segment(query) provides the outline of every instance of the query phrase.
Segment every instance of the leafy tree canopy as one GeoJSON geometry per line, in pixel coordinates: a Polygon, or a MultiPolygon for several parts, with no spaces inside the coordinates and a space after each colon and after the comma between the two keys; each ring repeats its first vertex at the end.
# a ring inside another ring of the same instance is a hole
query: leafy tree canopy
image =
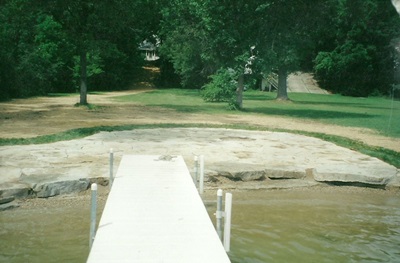
{"type": "Polygon", "coordinates": [[[162,76],[172,73],[171,68],[180,76],[182,85],[191,88],[202,88],[207,82],[220,80],[216,76],[233,70],[236,83],[229,94],[236,97],[236,101],[241,107],[241,96],[245,82],[274,72],[279,74],[279,86],[278,97],[287,99],[286,86],[286,77],[291,72],[299,70],[312,70],[323,88],[347,95],[366,96],[372,93],[387,93],[394,81],[394,63],[393,40],[399,37],[400,19],[389,0],[324,0],[320,1],[288,0],[249,1],[201,0],[138,0],[97,1],[91,0],[48,0],[40,1],[18,0],[0,0],[0,79],[1,99],[42,94],[52,92],[77,90],[80,83],[88,84],[90,89],[113,89],[124,86],[131,81],[134,71],[144,63],[137,45],[144,40],[161,40],[162,76]]]}
{"type": "Polygon", "coordinates": [[[82,75],[82,57],[86,62],[87,80],[91,89],[114,89],[123,87],[132,80],[132,73],[144,62],[137,47],[142,40],[158,31],[159,15],[157,11],[159,1],[132,1],[124,0],[112,1],[74,0],[68,1],[58,0],[54,1],[2,0],[0,4],[0,44],[2,48],[0,52],[0,77],[1,99],[45,94],[51,92],[75,91],[79,86],[82,75]]]}
{"type": "Polygon", "coordinates": [[[372,93],[387,94],[393,80],[393,70],[394,66],[393,53],[393,48],[390,44],[393,39],[399,36],[400,31],[400,20],[395,10],[391,5],[390,1],[366,0],[341,0],[336,2],[334,6],[336,11],[331,18],[331,29],[327,28],[331,33],[331,37],[320,38],[320,49],[315,59],[315,70],[316,76],[322,87],[334,92],[340,93],[345,95],[360,96],[367,96],[372,93]]]}

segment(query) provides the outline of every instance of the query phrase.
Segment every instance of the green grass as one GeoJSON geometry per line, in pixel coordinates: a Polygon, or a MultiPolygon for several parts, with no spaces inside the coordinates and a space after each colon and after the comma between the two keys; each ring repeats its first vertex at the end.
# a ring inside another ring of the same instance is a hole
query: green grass
{"type": "Polygon", "coordinates": [[[199,91],[195,90],[165,89],[150,92],[118,97],[116,99],[117,101],[142,103],[142,105],[163,107],[186,113],[231,114],[254,114],[295,118],[313,120],[328,124],[371,129],[382,135],[392,137],[400,137],[400,102],[378,97],[368,98],[356,98],[337,95],[309,94],[295,93],[289,94],[291,102],[274,101],[276,95],[273,93],[254,91],[246,91],[244,97],[244,110],[240,112],[229,111],[226,103],[205,103],[200,96],[199,91]]]}
{"type": "Polygon", "coordinates": [[[78,93],[49,93],[48,92],[47,97],[68,97],[76,95],[78,93]]]}
{"type": "MultiPolygon", "coordinates": [[[[275,93],[252,91],[244,92],[244,111],[229,111],[226,103],[207,103],[202,100],[198,90],[164,89],[154,91],[125,96],[115,97],[116,102],[134,102],[142,105],[162,107],[186,113],[224,114],[253,115],[264,115],[297,118],[303,120],[312,120],[324,123],[353,127],[358,127],[371,129],[382,135],[396,138],[400,137],[400,102],[382,98],[359,98],[345,97],[338,95],[299,94],[293,93],[289,94],[292,101],[288,102],[274,101],[275,93]]],[[[239,125],[213,125],[191,124],[172,124],[133,125],[113,126],[102,126],[98,127],[74,129],[57,134],[40,136],[33,138],[7,139],[0,139],[0,146],[8,145],[49,143],[58,141],[82,138],[103,131],[118,131],[135,129],[152,128],[197,127],[207,127],[258,130],[267,130],[263,127],[239,125]]],[[[282,131],[301,134],[322,139],[336,144],[380,159],[388,163],[400,168],[400,153],[380,147],[373,147],[356,140],[327,134],[287,130],[271,130],[275,131],[282,131]]]]}
{"type": "Polygon", "coordinates": [[[245,111],[249,113],[255,113],[267,115],[284,116],[318,121],[323,123],[372,129],[380,134],[391,137],[400,137],[400,102],[378,97],[366,98],[362,98],[346,97],[338,95],[307,94],[297,93],[289,94],[292,102],[286,103],[273,100],[274,94],[254,92],[246,93],[245,100],[245,111]]]}
{"type": "Polygon", "coordinates": [[[135,102],[144,105],[149,106],[153,106],[162,107],[175,110],[179,112],[188,113],[207,113],[211,114],[228,113],[233,113],[229,111],[226,103],[207,103],[203,101],[198,90],[172,89],[161,89],[148,92],[124,96],[114,97],[115,100],[121,102],[135,102]]]}
{"type": "Polygon", "coordinates": [[[89,103],[84,105],[82,105],[79,103],[75,103],[74,106],[77,107],[84,107],[91,111],[102,110],[106,108],[105,106],[101,106],[94,104],[89,103]]]}
{"type": "MultiPolygon", "coordinates": [[[[67,97],[79,95],[79,93],[75,92],[71,93],[47,93],[47,97],[67,97]]],[[[90,95],[102,95],[107,94],[107,92],[97,91],[91,91],[87,93],[90,95]]]]}

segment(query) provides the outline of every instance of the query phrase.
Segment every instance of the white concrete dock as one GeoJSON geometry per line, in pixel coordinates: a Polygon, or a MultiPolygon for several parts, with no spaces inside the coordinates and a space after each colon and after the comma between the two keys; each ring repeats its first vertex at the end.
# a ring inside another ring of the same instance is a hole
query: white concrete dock
{"type": "Polygon", "coordinates": [[[165,262],[210,263],[214,262],[222,263],[230,261],[217,234],[194,184],[182,156],[177,156],[171,159],[171,156],[137,155],[125,155],[122,159],[100,221],[96,236],[87,263],[112,262],[165,262]]]}

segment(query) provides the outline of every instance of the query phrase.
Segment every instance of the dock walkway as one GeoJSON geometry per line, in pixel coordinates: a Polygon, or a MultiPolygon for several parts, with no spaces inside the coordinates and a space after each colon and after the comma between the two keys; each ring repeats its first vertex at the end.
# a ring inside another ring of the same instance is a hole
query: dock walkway
{"type": "Polygon", "coordinates": [[[100,221],[97,233],[87,263],[114,262],[165,262],[210,263],[215,262],[222,263],[230,261],[217,234],[193,182],[185,162],[181,156],[125,155],[122,159],[100,221]]]}

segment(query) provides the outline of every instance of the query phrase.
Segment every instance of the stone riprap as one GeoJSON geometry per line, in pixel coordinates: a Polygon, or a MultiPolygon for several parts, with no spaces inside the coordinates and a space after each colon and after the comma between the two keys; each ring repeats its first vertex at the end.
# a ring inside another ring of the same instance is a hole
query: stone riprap
{"type": "Polygon", "coordinates": [[[227,129],[179,128],[161,129],[142,129],[114,132],[103,132],[81,139],[48,144],[0,147],[0,198],[12,196],[17,198],[34,197],[48,197],[60,194],[67,194],[87,189],[91,182],[107,183],[109,172],[109,150],[113,148],[115,158],[114,173],[116,172],[120,158],[125,154],[182,155],[189,168],[193,167],[195,155],[205,155],[206,179],[209,183],[205,187],[219,186],[228,179],[235,182],[256,182],[259,188],[279,187],[308,186],[328,182],[359,183],[367,185],[399,187],[398,169],[379,160],[316,138],[287,133],[238,130],[227,129]],[[287,185],[281,182],[288,181],[287,185]]]}

